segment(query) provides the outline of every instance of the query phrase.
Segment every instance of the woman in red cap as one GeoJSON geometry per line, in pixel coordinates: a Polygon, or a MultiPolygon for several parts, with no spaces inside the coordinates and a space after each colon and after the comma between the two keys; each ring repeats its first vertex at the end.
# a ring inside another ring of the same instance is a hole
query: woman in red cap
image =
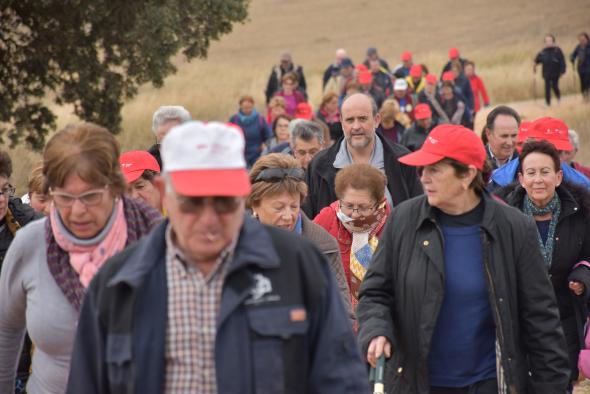
{"type": "Polygon", "coordinates": [[[552,143],[542,140],[525,142],[520,155],[521,168],[518,174],[518,182],[500,190],[498,194],[505,197],[506,202],[515,207],[534,219],[537,227],[537,238],[557,299],[562,325],[567,341],[570,360],[571,378],[574,382],[578,377],[577,364],[581,344],[579,338],[583,338],[590,290],[590,224],[590,192],[582,186],[564,181],[559,152],[552,143]]]}
{"type": "Polygon", "coordinates": [[[404,202],[393,210],[361,286],[357,317],[360,325],[359,342],[372,366],[383,353],[388,360],[385,379],[388,393],[476,393],[483,394],[504,392],[525,393],[563,393],[568,385],[569,371],[565,341],[551,284],[546,274],[533,223],[522,214],[485,194],[485,185],[490,172],[483,143],[471,130],[455,125],[441,125],[432,130],[421,149],[400,158],[401,163],[418,167],[425,195],[404,202]]]}

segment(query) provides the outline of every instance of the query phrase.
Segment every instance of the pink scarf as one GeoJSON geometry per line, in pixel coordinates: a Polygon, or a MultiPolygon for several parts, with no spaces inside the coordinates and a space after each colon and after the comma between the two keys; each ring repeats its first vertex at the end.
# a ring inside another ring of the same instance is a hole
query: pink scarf
{"type": "Polygon", "coordinates": [[[84,246],[75,244],[63,233],[57,222],[59,219],[57,210],[53,204],[51,205],[50,219],[52,232],[59,247],[68,252],[70,265],[74,268],[79,277],[81,284],[86,288],[95,274],[105,262],[110,257],[124,249],[127,239],[127,223],[125,219],[122,199],[118,199],[115,204],[115,219],[111,227],[102,241],[95,245],[84,246]]]}

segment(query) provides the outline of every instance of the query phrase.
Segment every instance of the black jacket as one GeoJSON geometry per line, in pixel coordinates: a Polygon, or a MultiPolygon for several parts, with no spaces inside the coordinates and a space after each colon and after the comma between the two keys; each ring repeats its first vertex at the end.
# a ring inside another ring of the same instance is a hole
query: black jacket
{"type": "Polygon", "coordinates": [[[544,79],[552,79],[557,78],[564,74],[566,70],[566,65],[564,55],[559,47],[552,47],[548,48],[544,48],[541,52],[539,52],[534,60],[535,64],[542,64],[542,74],[544,79]]]}
{"type": "Polygon", "coordinates": [[[572,53],[571,52],[570,59],[573,64],[578,58],[577,69],[580,74],[590,74],[590,44],[588,44],[584,47],[580,47],[582,46],[578,44],[572,53]]]}
{"type": "MultiPolygon", "coordinates": [[[[393,355],[388,362],[386,387],[390,393],[421,394],[430,392],[428,365],[428,354],[433,333],[444,296],[444,250],[442,234],[436,220],[436,214],[424,195],[403,203],[393,210],[361,287],[357,316],[360,325],[359,342],[365,356],[370,340],[378,336],[386,336],[392,344],[393,355]]],[[[502,364],[510,393],[563,394],[569,381],[569,372],[564,335],[561,326],[555,299],[537,242],[534,222],[516,210],[485,195],[484,217],[481,224],[483,259],[490,302],[494,315],[501,352],[502,364]]]]}
{"type": "MultiPolygon", "coordinates": [[[[344,138],[340,138],[329,148],[317,154],[314,159],[310,162],[307,173],[307,182],[309,190],[307,202],[302,207],[309,218],[315,218],[322,208],[328,206],[337,199],[335,192],[335,176],[339,169],[335,168],[333,164],[344,138]]],[[[398,158],[408,153],[407,149],[400,145],[388,142],[379,132],[375,135],[383,142],[385,174],[387,178],[387,187],[392,197],[394,206],[412,197],[422,194],[423,190],[417,176],[415,168],[399,163],[398,158]]]]}
{"type": "Polygon", "coordinates": [[[407,129],[400,143],[411,151],[415,151],[420,149],[427,137],[430,132],[436,125],[433,121],[432,125],[427,129],[423,128],[418,125],[417,122],[414,122],[411,127],[407,129]]]}
{"type": "MultiPolygon", "coordinates": [[[[573,269],[574,265],[583,260],[590,261],[590,193],[584,188],[571,183],[564,182],[556,190],[561,201],[561,211],[556,228],[554,250],[549,274],[555,293],[565,335],[567,340],[573,379],[577,376],[577,356],[581,347],[584,330],[585,317],[587,313],[586,303],[590,297],[590,269],[584,266],[573,269]],[[584,284],[585,292],[580,296],[575,296],[568,286],[570,280],[575,280],[584,284]]],[[[522,211],[526,190],[516,183],[497,191],[500,197],[505,197],[507,203],[522,211]]]]}
{"type": "Polygon", "coordinates": [[[161,157],[160,148],[160,144],[157,143],[153,145],[146,151],[149,153],[155,158],[159,165],[162,172],[163,169],[161,157]]]}
{"type": "MultiPolygon", "coordinates": [[[[325,258],[311,242],[291,232],[263,225],[246,217],[224,282],[217,323],[215,343],[215,361],[218,392],[247,394],[262,393],[314,393],[327,392],[355,394],[368,392],[367,375],[359,356],[349,319],[343,308],[341,298],[325,258]]],[[[168,300],[165,256],[166,250],[165,235],[166,221],[136,244],[110,259],[91,282],[81,310],[72,358],[67,392],[74,394],[139,393],[162,393],[166,375],[165,347],[168,300]]]]}

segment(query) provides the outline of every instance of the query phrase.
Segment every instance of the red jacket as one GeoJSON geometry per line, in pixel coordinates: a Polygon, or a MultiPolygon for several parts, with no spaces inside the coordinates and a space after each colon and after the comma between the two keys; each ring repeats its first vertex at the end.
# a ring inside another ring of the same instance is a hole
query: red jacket
{"type": "MultiPolygon", "coordinates": [[[[350,279],[351,274],[350,269],[350,255],[352,240],[352,235],[342,224],[337,217],[336,213],[339,208],[339,201],[335,201],[327,207],[324,207],[314,219],[314,222],[322,227],[330,233],[338,242],[344,270],[349,288],[351,284],[350,279]]],[[[384,227],[384,222],[378,229],[376,234],[379,239],[384,227]]],[[[386,206],[386,217],[388,217],[391,210],[388,203],[386,206]]]]}
{"type": "Polygon", "coordinates": [[[474,99],[474,111],[477,112],[481,109],[480,100],[479,96],[481,95],[483,99],[484,105],[489,105],[489,98],[486,89],[482,80],[479,76],[473,74],[469,79],[474,99]]]}

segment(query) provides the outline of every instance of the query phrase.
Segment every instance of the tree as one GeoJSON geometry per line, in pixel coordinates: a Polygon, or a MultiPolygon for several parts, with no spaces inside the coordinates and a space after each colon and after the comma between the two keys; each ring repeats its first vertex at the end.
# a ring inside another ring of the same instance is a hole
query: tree
{"type": "Polygon", "coordinates": [[[7,135],[13,146],[24,140],[34,149],[42,149],[47,133],[55,128],[55,116],[47,106],[48,97],[58,104],[73,104],[75,114],[82,119],[103,125],[114,133],[120,132],[121,112],[124,101],[136,95],[139,85],[150,82],[157,87],[162,87],[165,77],[177,71],[170,58],[181,50],[187,59],[205,58],[211,41],[231,31],[233,23],[246,20],[249,0],[5,0],[0,6],[0,136],[7,135]]]}

